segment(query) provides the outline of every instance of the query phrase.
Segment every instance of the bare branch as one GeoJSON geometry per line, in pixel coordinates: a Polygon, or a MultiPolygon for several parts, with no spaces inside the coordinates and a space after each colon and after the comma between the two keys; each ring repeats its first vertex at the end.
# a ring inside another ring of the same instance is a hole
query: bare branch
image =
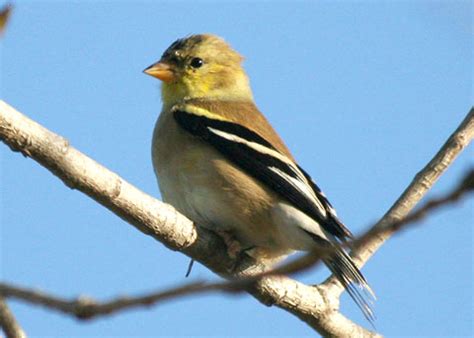
{"type": "Polygon", "coordinates": [[[15,298],[28,303],[39,305],[67,314],[83,320],[95,318],[138,307],[155,305],[165,301],[193,294],[213,292],[219,291],[229,293],[236,293],[243,292],[253,284],[264,277],[287,271],[296,271],[295,269],[308,267],[319,260],[317,253],[308,256],[309,260],[296,259],[294,263],[285,264],[283,267],[250,277],[240,279],[214,283],[200,281],[196,281],[164,290],[156,291],[133,297],[118,297],[108,301],[100,302],[86,296],[81,296],[74,299],[67,299],[40,291],[36,289],[30,289],[6,283],[0,283],[0,297],[11,298],[15,298]]]}
{"type": "MultiPolygon", "coordinates": [[[[0,101],[0,138],[14,150],[32,158],[47,168],[62,180],[68,186],[82,191],[127,221],[141,231],[155,238],[173,250],[178,250],[199,261],[218,274],[229,277],[229,270],[236,262],[227,256],[223,241],[214,234],[196,226],[170,206],[160,202],[140,191],[113,173],[70,146],[66,140],[42,127],[19,113],[5,103],[0,101]]],[[[338,312],[339,304],[339,293],[336,282],[315,287],[308,286],[284,276],[266,276],[245,287],[246,290],[264,304],[277,306],[293,314],[304,321],[324,336],[347,336],[370,337],[378,335],[357,325],[338,312]]],[[[406,216],[456,156],[471,140],[474,132],[472,111],[447,143],[425,169],[419,175],[377,226],[381,227],[406,216]]],[[[354,250],[360,263],[365,262],[376,249],[390,236],[383,233],[354,250]]],[[[267,266],[249,261],[241,265],[236,275],[240,278],[258,275],[269,270],[267,266]]]]}
{"type": "MultiPolygon", "coordinates": [[[[145,294],[131,297],[120,297],[114,298],[108,301],[100,302],[90,297],[84,296],[80,296],[74,299],[67,299],[40,291],[36,289],[30,289],[6,283],[0,283],[0,315],[2,311],[3,298],[14,298],[29,303],[41,306],[74,316],[78,319],[85,320],[106,316],[114,313],[139,307],[147,307],[161,303],[168,300],[190,295],[204,293],[220,291],[228,293],[235,293],[244,292],[249,285],[255,282],[256,279],[249,278],[242,280],[228,281],[216,283],[209,283],[201,281],[197,281],[164,290],[150,292],[145,294]]],[[[0,326],[4,325],[0,320],[0,326]]]]}
{"type": "MultiPolygon", "coordinates": [[[[368,260],[380,247],[387,240],[391,237],[396,230],[396,225],[401,219],[405,218],[418,203],[437,180],[454,161],[457,157],[469,144],[474,136],[474,107],[471,110],[438,152],[432,159],[414,178],[411,183],[397,200],[394,204],[369,232],[374,232],[364,240],[357,243],[352,250],[351,255],[358,266],[362,267],[368,260]]],[[[339,296],[343,289],[334,276],[330,276],[323,284],[333,296],[339,296]]]]}
{"type": "MultiPolygon", "coordinates": [[[[44,306],[74,316],[79,319],[91,319],[142,306],[149,306],[173,299],[194,294],[220,291],[230,293],[242,292],[260,279],[267,276],[290,274],[303,271],[312,267],[321,260],[322,256],[332,254],[332,250],[328,249],[323,251],[310,252],[299,258],[291,260],[280,267],[268,271],[251,277],[217,283],[208,283],[201,281],[197,281],[160,291],[156,291],[135,297],[119,297],[106,302],[99,302],[89,297],[81,297],[71,300],[66,300],[53,295],[0,282],[0,296],[16,298],[31,303],[44,306]]],[[[398,231],[410,224],[418,222],[436,209],[458,201],[468,193],[474,191],[474,169],[471,169],[464,177],[455,189],[441,197],[432,199],[426,202],[421,208],[399,221],[388,225],[394,231],[398,231]]],[[[372,229],[354,242],[365,242],[379,233],[381,229],[372,229]]]]}
{"type": "Polygon", "coordinates": [[[16,320],[9,308],[4,298],[0,296],[0,327],[6,335],[7,338],[26,338],[26,334],[16,320]]]}
{"type": "Polygon", "coordinates": [[[0,37],[1,37],[5,29],[10,16],[12,11],[12,6],[11,4],[7,4],[1,9],[0,10],[0,37]]]}
{"type": "Polygon", "coordinates": [[[362,247],[366,243],[379,234],[384,233],[388,231],[392,233],[402,230],[409,224],[417,223],[429,215],[430,212],[458,201],[468,193],[472,193],[474,189],[474,169],[470,169],[467,173],[454,189],[445,195],[437,198],[433,198],[424,203],[420,208],[401,219],[388,224],[384,228],[374,226],[365,234],[355,241],[355,246],[362,247]]]}
{"type": "Polygon", "coordinates": [[[63,313],[72,315],[79,319],[85,320],[108,315],[121,311],[138,307],[149,306],[172,299],[192,294],[209,292],[214,291],[221,291],[233,293],[238,292],[242,292],[245,288],[242,281],[238,282],[204,283],[206,282],[195,282],[161,291],[157,291],[133,297],[121,297],[115,298],[109,301],[101,302],[95,300],[89,297],[81,296],[75,299],[69,300],[40,291],[16,286],[4,283],[0,283],[0,296],[7,297],[15,298],[30,303],[43,306],[63,313]]]}
{"type": "Polygon", "coordinates": [[[448,139],[442,147],[429,163],[416,175],[411,183],[395,203],[375,226],[375,228],[387,229],[377,237],[364,245],[354,248],[353,255],[356,258],[359,265],[363,265],[371,256],[391,235],[395,229],[391,228],[390,225],[397,222],[406,217],[447,168],[457,157],[466,146],[470,143],[474,136],[474,108],[472,108],[460,125],[448,139]]]}

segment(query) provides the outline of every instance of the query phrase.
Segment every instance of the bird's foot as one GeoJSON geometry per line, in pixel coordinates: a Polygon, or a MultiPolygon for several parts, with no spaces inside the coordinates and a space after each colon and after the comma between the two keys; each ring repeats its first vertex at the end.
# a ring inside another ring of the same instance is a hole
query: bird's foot
{"type": "Polygon", "coordinates": [[[230,258],[235,259],[239,256],[241,251],[242,251],[242,247],[241,245],[233,235],[233,234],[227,231],[221,230],[216,231],[216,233],[223,239],[225,244],[227,248],[227,253],[230,258]]]}
{"type": "Polygon", "coordinates": [[[254,246],[246,247],[242,247],[241,243],[236,239],[234,235],[230,232],[221,230],[215,232],[223,239],[225,244],[226,244],[228,257],[229,256],[234,262],[228,271],[234,274],[240,269],[241,265],[245,262],[249,263],[249,258],[254,262],[254,258],[252,254],[255,248],[254,246]]]}

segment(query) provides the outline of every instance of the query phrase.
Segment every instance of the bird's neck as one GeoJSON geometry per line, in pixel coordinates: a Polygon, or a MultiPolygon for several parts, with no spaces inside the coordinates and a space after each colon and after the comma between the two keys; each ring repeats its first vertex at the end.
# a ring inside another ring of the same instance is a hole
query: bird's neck
{"type": "Polygon", "coordinates": [[[253,101],[253,97],[248,78],[244,72],[234,75],[231,82],[219,84],[211,83],[188,83],[184,82],[168,83],[163,83],[162,88],[162,98],[164,111],[176,104],[189,99],[199,99],[229,101],[253,101]]]}

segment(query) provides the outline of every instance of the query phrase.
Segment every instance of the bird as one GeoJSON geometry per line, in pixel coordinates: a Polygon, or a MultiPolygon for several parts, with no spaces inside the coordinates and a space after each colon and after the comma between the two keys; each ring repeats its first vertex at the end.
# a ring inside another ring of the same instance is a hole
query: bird
{"type": "Polygon", "coordinates": [[[305,170],[299,166],[285,144],[255,104],[248,76],[242,65],[243,57],[222,38],[212,34],[194,34],[176,40],[164,52],[159,60],[144,70],[146,74],[161,80],[161,95],[163,106],[154,128],[152,142],[152,162],[163,200],[172,205],[180,212],[201,226],[221,234],[230,234],[243,248],[251,250],[253,256],[263,260],[282,257],[294,252],[330,248],[332,253],[322,260],[344,287],[369,321],[374,321],[372,305],[375,296],[363,275],[342,245],[354,236],[340,220],[326,196],[305,170]]]}

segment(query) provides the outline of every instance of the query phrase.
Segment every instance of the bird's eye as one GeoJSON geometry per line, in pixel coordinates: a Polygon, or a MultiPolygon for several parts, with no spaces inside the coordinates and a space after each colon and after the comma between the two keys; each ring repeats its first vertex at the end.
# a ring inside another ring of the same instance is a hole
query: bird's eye
{"type": "Polygon", "coordinates": [[[202,59],[197,57],[196,57],[192,59],[190,63],[191,67],[196,68],[200,68],[203,64],[204,63],[202,59]]]}

